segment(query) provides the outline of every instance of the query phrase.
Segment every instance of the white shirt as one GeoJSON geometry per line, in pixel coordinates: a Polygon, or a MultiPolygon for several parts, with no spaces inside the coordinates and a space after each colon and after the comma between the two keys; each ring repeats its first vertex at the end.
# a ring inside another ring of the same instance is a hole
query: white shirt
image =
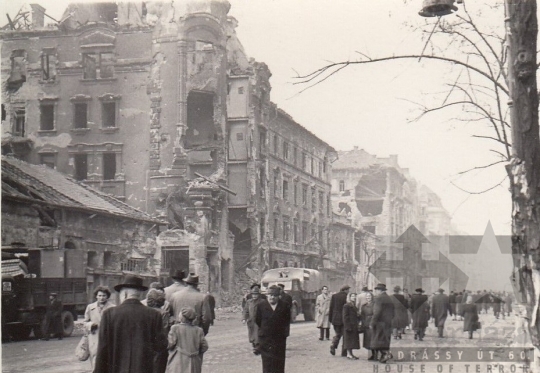
{"type": "Polygon", "coordinates": [[[274,312],[276,308],[278,303],[276,302],[273,306],[269,301],[269,303],[272,308],[274,312]]]}

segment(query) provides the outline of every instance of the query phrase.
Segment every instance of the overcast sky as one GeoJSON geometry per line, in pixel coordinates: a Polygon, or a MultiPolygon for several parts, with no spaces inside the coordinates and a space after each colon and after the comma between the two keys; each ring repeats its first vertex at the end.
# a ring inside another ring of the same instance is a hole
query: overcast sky
{"type": "MultiPolygon", "coordinates": [[[[361,52],[372,57],[421,53],[425,41],[413,30],[416,25],[433,24],[437,20],[418,16],[422,0],[229,0],[232,5],[229,14],[239,21],[237,32],[248,56],[267,64],[273,73],[271,99],[300,123],[338,150],[350,150],[355,146],[382,157],[398,153],[401,167],[409,168],[413,177],[425,184],[439,195],[457,227],[471,234],[482,234],[489,219],[497,235],[510,234],[510,197],[507,180],[485,194],[470,194],[463,191],[477,192],[493,187],[505,179],[506,173],[502,164],[460,176],[460,172],[497,161],[491,149],[503,150],[490,141],[471,137],[491,133],[486,123],[466,123],[454,120],[461,113],[454,111],[438,112],[415,122],[411,122],[420,112],[415,102],[428,106],[440,103],[436,94],[446,90],[444,85],[452,82],[462,72],[460,68],[423,59],[348,67],[319,85],[299,94],[305,86],[293,85],[295,73],[307,73],[330,62],[359,59],[361,52]]],[[[481,24],[502,29],[504,16],[501,9],[492,10],[484,7],[481,24]]],[[[59,19],[68,0],[38,0],[54,18],[59,19]]],[[[15,15],[23,2],[19,0],[2,1],[1,24],[7,24],[5,13],[15,15]]]]}

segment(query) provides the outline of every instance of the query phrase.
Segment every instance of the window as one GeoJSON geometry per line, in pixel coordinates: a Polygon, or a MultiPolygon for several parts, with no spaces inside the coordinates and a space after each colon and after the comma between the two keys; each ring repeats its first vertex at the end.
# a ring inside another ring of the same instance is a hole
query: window
{"type": "Polygon", "coordinates": [[[236,140],[239,141],[243,141],[244,139],[244,134],[240,132],[236,133],[236,140]]]}
{"type": "Polygon", "coordinates": [[[278,173],[276,172],[274,172],[274,183],[273,181],[274,187],[274,197],[278,198],[280,197],[279,192],[279,187],[278,182],[279,178],[278,177],[278,173]]]}
{"type": "Polygon", "coordinates": [[[308,242],[308,223],[306,222],[302,222],[302,236],[303,242],[304,244],[308,242]]]}
{"type": "Polygon", "coordinates": [[[41,154],[40,155],[40,164],[45,165],[50,168],[55,169],[56,167],[56,154],[54,153],[43,153],[41,154]]]}
{"type": "Polygon", "coordinates": [[[295,147],[293,147],[293,157],[292,162],[296,167],[297,161],[297,148],[295,147]]]}
{"type": "Polygon", "coordinates": [[[111,52],[98,52],[94,53],[83,53],[83,79],[99,79],[112,78],[114,70],[113,60],[114,54],[111,52]]]}
{"type": "Polygon", "coordinates": [[[315,164],[316,160],[313,158],[311,158],[310,167],[310,173],[313,175],[315,175],[315,164]]]}
{"type": "Polygon", "coordinates": [[[307,171],[307,155],[304,151],[302,154],[302,169],[305,171],[307,171]]]}
{"type": "Polygon", "coordinates": [[[288,160],[289,156],[289,143],[286,141],[284,141],[283,144],[283,158],[286,160],[288,160]]]}
{"type": "Polygon", "coordinates": [[[324,234],[323,227],[321,226],[319,226],[318,235],[318,241],[320,245],[320,246],[324,247],[324,237],[323,232],[324,234]]]}
{"type": "Polygon", "coordinates": [[[289,201],[289,183],[287,179],[284,179],[283,182],[283,200],[289,201]]]}
{"type": "Polygon", "coordinates": [[[87,155],[88,154],[85,153],[81,154],[75,154],[74,157],[74,163],[75,169],[74,178],[79,181],[88,179],[87,178],[88,172],[88,164],[87,155]]]}
{"type": "Polygon", "coordinates": [[[296,206],[298,203],[298,182],[296,181],[294,181],[293,190],[293,201],[296,206]]]}
{"type": "Polygon", "coordinates": [[[298,227],[296,222],[294,222],[293,225],[293,241],[295,244],[298,243],[298,227]]]}
{"type": "Polygon", "coordinates": [[[314,187],[312,187],[311,190],[311,198],[312,204],[311,208],[314,213],[317,209],[317,196],[316,191],[314,187]]]}
{"type": "Polygon", "coordinates": [[[274,154],[277,155],[278,155],[278,136],[276,135],[274,135],[274,154]]]}
{"type": "Polygon", "coordinates": [[[319,160],[318,176],[320,178],[322,177],[323,171],[323,165],[324,163],[320,161],[319,160]]]}
{"type": "Polygon", "coordinates": [[[259,152],[261,155],[266,153],[266,130],[260,129],[259,138],[259,152]]]}
{"type": "Polygon", "coordinates": [[[260,230],[260,241],[263,241],[265,237],[265,219],[264,215],[261,215],[260,218],[259,222],[260,230]]]}
{"type": "Polygon", "coordinates": [[[54,111],[55,107],[54,103],[48,102],[41,102],[40,107],[40,130],[45,131],[49,131],[54,130],[55,126],[54,119],[55,119],[54,115],[54,111]]]}
{"type": "Polygon", "coordinates": [[[303,206],[307,206],[307,202],[308,196],[307,198],[308,190],[308,186],[305,184],[303,184],[302,187],[302,204],[303,206]]]}
{"type": "Polygon", "coordinates": [[[283,224],[283,239],[286,243],[287,242],[290,240],[290,225],[288,220],[284,219],[283,224]]]}
{"type": "Polygon", "coordinates": [[[266,187],[266,182],[265,169],[263,168],[261,168],[259,174],[260,180],[259,178],[260,188],[260,195],[263,199],[265,197],[266,187]]]}
{"type": "Polygon", "coordinates": [[[344,192],[345,190],[345,181],[343,180],[339,180],[339,192],[344,192]]]}
{"type": "Polygon", "coordinates": [[[277,218],[274,218],[274,226],[273,235],[273,239],[276,240],[278,239],[278,224],[279,222],[277,218]]]}
{"type": "Polygon", "coordinates": [[[88,108],[88,104],[85,102],[74,103],[74,128],[78,129],[82,129],[87,128],[88,121],[87,116],[88,108]]]}
{"type": "Polygon", "coordinates": [[[102,124],[103,128],[112,128],[116,127],[116,102],[112,101],[113,102],[102,102],[102,124]]]}
{"type": "Polygon", "coordinates": [[[15,108],[13,115],[13,135],[18,136],[24,137],[26,133],[26,111],[24,107],[17,107],[19,108],[15,108]]]}
{"type": "Polygon", "coordinates": [[[312,223],[311,228],[310,239],[317,239],[317,229],[315,225],[313,224],[312,223]]]}
{"type": "Polygon", "coordinates": [[[319,200],[319,212],[322,213],[324,212],[324,193],[321,191],[320,190],[318,194],[319,200]]]}
{"type": "Polygon", "coordinates": [[[103,180],[113,180],[115,179],[116,171],[116,153],[103,153],[103,180]]]}
{"type": "Polygon", "coordinates": [[[331,197],[329,193],[327,195],[327,216],[331,216],[331,210],[332,206],[331,201],[331,197]]]}
{"type": "Polygon", "coordinates": [[[27,71],[26,70],[26,54],[24,50],[13,50],[11,57],[11,71],[10,75],[8,79],[8,84],[7,88],[11,90],[18,90],[26,80],[27,71]]]}
{"type": "Polygon", "coordinates": [[[54,80],[56,77],[56,64],[57,60],[56,55],[53,51],[43,51],[41,55],[41,68],[42,80],[54,80]]]}

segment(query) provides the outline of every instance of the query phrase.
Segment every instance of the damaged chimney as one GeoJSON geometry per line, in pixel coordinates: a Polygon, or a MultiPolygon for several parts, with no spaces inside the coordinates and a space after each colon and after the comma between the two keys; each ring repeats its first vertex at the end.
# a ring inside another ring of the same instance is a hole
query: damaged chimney
{"type": "Polygon", "coordinates": [[[44,26],[45,8],[38,4],[30,4],[30,6],[32,10],[32,25],[34,29],[41,28],[45,27],[44,26]]]}

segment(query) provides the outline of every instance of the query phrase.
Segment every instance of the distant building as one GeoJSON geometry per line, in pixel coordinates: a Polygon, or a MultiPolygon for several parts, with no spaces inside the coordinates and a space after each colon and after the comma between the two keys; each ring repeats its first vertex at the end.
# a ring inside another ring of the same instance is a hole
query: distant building
{"type": "Polygon", "coordinates": [[[43,267],[41,277],[69,278],[86,277],[90,302],[94,286],[107,285],[112,287],[124,273],[135,272],[144,277],[146,283],[154,281],[159,275],[160,268],[156,266],[156,257],[160,256],[159,248],[156,243],[157,236],[166,223],[90,187],[80,183],[44,165],[33,165],[11,157],[2,157],[2,217],[1,234],[3,247],[26,248],[32,249],[41,248],[46,249],[50,257],[54,256],[58,265],[43,267]]]}

